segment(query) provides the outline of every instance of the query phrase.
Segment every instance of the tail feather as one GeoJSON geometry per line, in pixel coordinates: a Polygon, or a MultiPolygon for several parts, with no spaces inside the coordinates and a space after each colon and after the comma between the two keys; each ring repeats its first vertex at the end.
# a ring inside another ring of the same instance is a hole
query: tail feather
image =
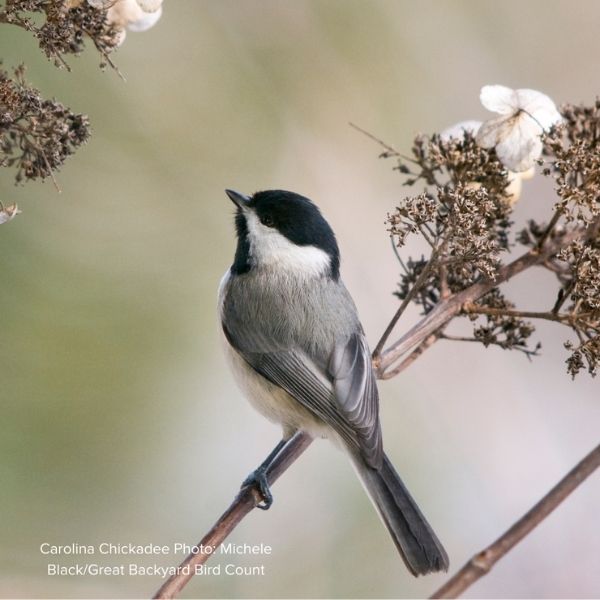
{"type": "Polygon", "coordinates": [[[382,468],[375,469],[367,465],[361,457],[354,455],[353,461],[362,483],[389,531],[408,569],[416,576],[439,571],[447,571],[449,564],[447,553],[406,488],[388,458],[384,455],[382,468]]]}

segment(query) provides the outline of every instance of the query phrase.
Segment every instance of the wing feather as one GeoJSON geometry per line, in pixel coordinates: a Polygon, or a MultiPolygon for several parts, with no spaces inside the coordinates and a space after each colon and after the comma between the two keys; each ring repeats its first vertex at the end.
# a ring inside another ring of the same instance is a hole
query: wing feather
{"type": "Polygon", "coordinates": [[[379,408],[378,393],[371,363],[370,353],[362,332],[355,333],[336,344],[327,364],[321,365],[304,351],[299,349],[278,349],[272,352],[259,351],[269,346],[263,336],[257,331],[245,331],[242,339],[237,338],[223,325],[224,332],[229,342],[251,367],[272,383],[282,388],[314,415],[333,428],[346,444],[360,453],[370,466],[377,468],[381,466],[383,458],[381,435],[378,413],[379,408]]]}

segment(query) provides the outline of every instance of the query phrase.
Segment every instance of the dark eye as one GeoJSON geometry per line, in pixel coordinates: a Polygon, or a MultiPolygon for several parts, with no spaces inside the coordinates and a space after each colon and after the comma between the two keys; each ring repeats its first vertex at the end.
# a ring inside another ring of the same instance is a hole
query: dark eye
{"type": "Polygon", "coordinates": [[[268,227],[272,227],[274,226],[274,222],[273,218],[269,215],[264,215],[260,217],[260,220],[262,224],[268,227]]]}

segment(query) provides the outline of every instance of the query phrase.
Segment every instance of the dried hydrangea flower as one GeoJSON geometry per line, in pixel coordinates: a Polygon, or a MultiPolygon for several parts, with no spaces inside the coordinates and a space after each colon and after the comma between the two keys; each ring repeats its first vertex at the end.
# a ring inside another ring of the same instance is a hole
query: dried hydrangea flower
{"type": "MultiPolygon", "coordinates": [[[[450,142],[453,140],[462,140],[466,133],[474,137],[476,137],[482,125],[482,121],[472,120],[466,120],[458,123],[443,130],[440,134],[440,139],[445,142],[450,142]]],[[[533,167],[523,172],[508,171],[508,184],[504,191],[507,200],[512,207],[520,198],[522,190],[522,181],[532,179],[536,170],[533,167]]],[[[481,185],[477,182],[472,182],[475,189],[481,185]]]]}
{"type": "Polygon", "coordinates": [[[16,215],[21,213],[16,203],[5,207],[0,203],[0,224],[3,224],[13,219],[16,215]]]}
{"type": "Polygon", "coordinates": [[[472,120],[466,120],[455,124],[443,130],[440,134],[440,139],[445,142],[448,142],[452,140],[463,140],[465,132],[470,134],[475,137],[482,124],[482,121],[472,120]]]}
{"type": "Polygon", "coordinates": [[[107,18],[110,23],[119,30],[123,31],[126,29],[136,32],[146,31],[155,25],[162,15],[162,2],[154,2],[139,0],[118,0],[108,9],[107,18]]]}
{"type": "Polygon", "coordinates": [[[482,88],[480,98],[484,107],[500,115],[483,123],[476,134],[477,143],[484,148],[494,148],[499,159],[509,170],[516,172],[528,171],[542,154],[542,144],[541,135],[555,125],[561,122],[562,118],[553,101],[543,93],[529,89],[514,90],[500,85],[489,85],[482,88]]]}
{"type": "Polygon", "coordinates": [[[136,0],[138,4],[144,12],[153,12],[157,11],[161,8],[163,0],[136,0]]]}
{"type": "Polygon", "coordinates": [[[58,170],[69,156],[88,140],[90,134],[88,116],[75,113],[57,101],[44,99],[38,91],[26,82],[23,67],[16,68],[13,78],[0,64],[0,167],[16,167],[16,182],[52,177],[54,172],[58,170]]]}

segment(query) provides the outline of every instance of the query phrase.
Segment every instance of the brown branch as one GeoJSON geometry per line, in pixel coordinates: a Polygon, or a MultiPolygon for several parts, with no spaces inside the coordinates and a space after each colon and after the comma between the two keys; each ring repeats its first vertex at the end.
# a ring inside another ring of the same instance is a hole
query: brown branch
{"type": "Polygon", "coordinates": [[[547,239],[551,234],[563,213],[563,212],[560,208],[554,212],[552,219],[536,243],[536,247],[538,250],[542,248],[547,239]]]}
{"type": "Polygon", "coordinates": [[[403,314],[415,295],[420,289],[430,273],[437,260],[437,251],[434,249],[429,260],[423,269],[412,287],[403,300],[400,306],[392,318],[373,352],[373,358],[376,370],[379,363],[381,353],[386,342],[402,314],[403,314]]]}
{"type": "Polygon", "coordinates": [[[547,320],[568,325],[574,328],[582,328],[591,329],[595,331],[600,331],[597,325],[593,322],[585,320],[588,318],[594,318],[594,313],[582,313],[575,311],[567,313],[560,313],[552,311],[543,312],[529,311],[524,311],[496,308],[478,306],[468,302],[463,308],[464,313],[469,314],[493,316],[500,316],[547,320]]]}
{"type": "Polygon", "coordinates": [[[572,324],[574,321],[579,320],[580,316],[569,313],[555,313],[551,311],[546,312],[532,311],[525,311],[477,306],[471,303],[466,303],[463,307],[464,313],[469,314],[492,316],[502,316],[519,318],[538,319],[548,320],[560,323],[572,324]]]}
{"type": "Polygon", "coordinates": [[[534,265],[541,264],[573,241],[586,235],[586,231],[580,229],[569,232],[560,238],[549,241],[542,250],[532,249],[499,270],[495,280],[486,279],[476,283],[440,302],[403,336],[380,355],[377,362],[376,370],[378,378],[385,378],[385,373],[398,359],[418,345],[460,313],[463,306],[480,298],[494,288],[534,265]]]}
{"type": "Polygon", "coordinates": [[[385,149],[386,151],[385,155],[389,157],[393,156],[400,157],[411,162],[415,162],[413,159],[402,154],[393,147],[371,133],[351,122],[348,122],[350,126],[370,139],[374,141],[385,149]]]}
{"type": "MultiPolygon", "coordinates": [[[[250,512],[261,502],[262,498],[257,490],[252,486],[242,488],[230,506],[210,530],[195,547],[196,554],[192,553],[180,564],[175,573],[167,580],[152,598],[170,599],[175,597],[194,575],[198,566],[204,564],[212,555],[214,551],[227,537],[243,519],[250,512]],[[205,548],[210,549],[205,552],[200,551],[205,548]]],[[[312,443],[312,438],[301,432],[297,432],[288,442],[272,463],[267,475],[269,485],[275,482],[281,475],[304,451],[312,443]]]]}
{"type": "Polygon", "coordinates": [[[518,345],[514,345],[508,346],[505,342],[499,341],[484,341],[476,337],[460,336],[441,334],[438,339],[456,342],[462,342],[483,344],[485,347],[492,346],[496,346],[502,349],[508,349],[520,352],[529,358],[539,355],[540,343],[536,348],[532,350],[527,347],[523,347],[518,345]]]}
{"type": "Polygon", "coordinates": [[[384,372],[381,377],[382,380],[390,379],[396,376],[410,366],[414,362],[429,348],[436,342],[443,337],[442,332],[444,328],[443,326],[440,331],[434,333],[427,338],[405,358],[396,366],[392,369],[384,372]]]}
{"type": "Polygon", "coordinates": [[[485,549],[471,558],[454,576],[433,594],[430,598],[456,598],[480,578],[490,572],[494,565],[513,548],[552,512],[589,476],[600,466],[600,445],[598,445],[534,506],[496,541],[485,549]]]}

